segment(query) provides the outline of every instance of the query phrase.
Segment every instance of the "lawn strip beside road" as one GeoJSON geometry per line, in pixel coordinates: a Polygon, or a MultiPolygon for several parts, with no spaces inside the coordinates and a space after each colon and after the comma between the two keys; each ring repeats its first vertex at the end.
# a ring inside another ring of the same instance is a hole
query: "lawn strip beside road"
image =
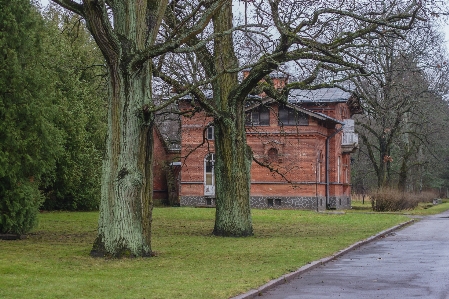
{"type": "Polygon", "coordinates": [[[65,212],[43,213],[39,216],[40,224],[25,240],[0,241],[0,278],[2,282],[0,289],[0,298],[198,298],[228,298],[253,289],[309,263],[334,254],[350,245],[410,219],[404,215],[386,214],[333,214],[293,210],[253,210],[253,216],[255,236],[247,238],[224,238],[211,236],[214,220],[215,209],[173,208],[156,208],[154,212],[153,235],[153,248],[157,256],[153,258],[113,260],[91,258],[88,253],[95,238],[98,213],[65,212]]]}

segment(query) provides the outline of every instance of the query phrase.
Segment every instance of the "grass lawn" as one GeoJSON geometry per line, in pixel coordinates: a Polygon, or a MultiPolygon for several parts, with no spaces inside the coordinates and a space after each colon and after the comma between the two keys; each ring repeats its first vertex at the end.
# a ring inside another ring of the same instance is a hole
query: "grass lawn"
{"type": "Polygon", "coordinates": [[[0,241],[0,298],[139,298],[228,298],[256,287],[310,262],[329,255],[373,234],[409,219],[405,215],[361,213],[332,214],[293,210],[252,210],[255,236],[247,238],[224,238],[211,236],[214,220],[215,209],[175,208],[156,208],[154,212],[153,233],[153,248],[157,253],[157,257],[141,259],[96,259],[88,256],[96,234],[98,212],[56,212],[39,214],[40,225],[25,240],[11,241],[0,241]]]}
{"type": "MultiPolygon", "coordinates": [[[[419,215],[423,216],[435,214],[443,212],[449,209],[449,199],[443,199],[442,204],[434,205],[431,203],[419,203],[418,207],[412,210],[408,210],[396,212],[386,212],[392,214],[415,215],[419,215]]],[[[368,212],[377,213],[372,211],[371,203],[369,199],[365,199],[364,204],[362,200],[352,200],[351,202],[352,206],[352,210],[347,212],[368,212]]]]}

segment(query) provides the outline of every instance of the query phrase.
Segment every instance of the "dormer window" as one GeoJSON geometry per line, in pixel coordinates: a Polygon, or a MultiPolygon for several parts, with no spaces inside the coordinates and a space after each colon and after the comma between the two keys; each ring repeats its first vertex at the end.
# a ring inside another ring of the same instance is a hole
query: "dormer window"
{"type": "Polygon", "coordinates": [[[282,105],[283,106],[279,106],[279,125],[282,126],[294,126],[298,125],[303,126],[307,126],[308,124],[308,115],[306,115],[306,114],[293,109],[282,105]]]}
{"type": "Polygon", "coordinates": [[[246,125],[261,126],[268,126],[270,122],[270,113],[269,108],[264,106],[260,106],[260,107],[255,108],[247,113],[246,125]]]}

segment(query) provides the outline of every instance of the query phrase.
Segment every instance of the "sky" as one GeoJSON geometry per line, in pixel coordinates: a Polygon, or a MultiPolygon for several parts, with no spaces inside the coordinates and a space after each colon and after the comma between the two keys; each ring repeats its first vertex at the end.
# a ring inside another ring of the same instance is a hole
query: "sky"
{"type": "MultiPolygon", "coordinates": [[[[443,28],[443,31],[445,34],[446,48],[449,54],[449,24],[443,28]]],[[[42,4],[40,5],[44,6],[48,5],[49,1],[50,0],[37,0],[42,4]]]]}

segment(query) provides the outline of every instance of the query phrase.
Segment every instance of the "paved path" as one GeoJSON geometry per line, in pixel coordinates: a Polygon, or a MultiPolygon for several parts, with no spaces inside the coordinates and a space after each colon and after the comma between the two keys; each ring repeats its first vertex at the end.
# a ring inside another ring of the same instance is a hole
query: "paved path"
{"type": "Polygon", "coordinates": [[[294,299],[305,298],[309,299],[324,298],[367,299],[374,298],[410,298],[449,299],[449,212],[427,217],[420,221],[401,230],[395,232],[382,239],[369,243],[342,256],[333,261],[302,274],[301,276],[262,294],[256,298],[267,299],[294,299]]]}

